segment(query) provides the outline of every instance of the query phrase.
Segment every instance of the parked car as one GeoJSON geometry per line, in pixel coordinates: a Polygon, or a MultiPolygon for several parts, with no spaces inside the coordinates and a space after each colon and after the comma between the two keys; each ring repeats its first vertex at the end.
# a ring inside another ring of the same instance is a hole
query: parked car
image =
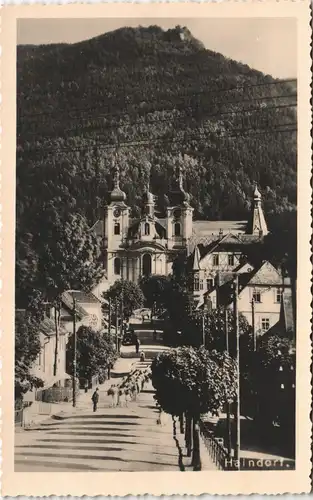
{"type": "Polygon", "coordinates": [[[126,346],[129,345],[135,345],[137,337],[135,333],[131,330],[129,330],[123,335],[122,345],[126,346]]]}

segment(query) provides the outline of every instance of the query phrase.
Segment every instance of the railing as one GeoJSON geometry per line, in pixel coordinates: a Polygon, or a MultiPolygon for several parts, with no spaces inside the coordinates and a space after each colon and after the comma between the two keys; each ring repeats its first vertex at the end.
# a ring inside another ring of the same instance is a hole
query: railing
{"type": "Polygon", "coordinates": [[[223,443],[223,439],[217,438],[214,436],[214,432],[208,428],[208,424],[200,420],[200,433],[210,456],[212,460],[219,470],[231,470],[231,460],[226,449],[225,448],[223,443]]]}

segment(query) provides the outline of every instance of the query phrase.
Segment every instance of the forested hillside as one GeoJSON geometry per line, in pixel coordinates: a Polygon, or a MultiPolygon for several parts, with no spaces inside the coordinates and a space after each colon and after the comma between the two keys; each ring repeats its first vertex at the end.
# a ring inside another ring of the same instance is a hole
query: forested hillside
{"type": "Polygon", "coordinates": [[[159,210],[163,209],[167,202],[166,196],[179,153],[183,154],[186,183],[197,218],[241,218],[246,216],[253,184],[257,180],[264,193],[266,213],[292,209],[296,203],[296,82],[282,82],[204,48],[185,28],[164,31],[155,25],[148,28],[124,28],[74,45],[19,46],[17,76],[18,91],[17,216],[23,227],[35,224],[37,215],[50,200],[57,207],[75,210],[86,215],[90,223],[95,221],[111,187],[111,161],[117,145],[123,186],[134,214],[138,213],[145,182],[151,174],[151,188],[158,197],[159,210]]]}

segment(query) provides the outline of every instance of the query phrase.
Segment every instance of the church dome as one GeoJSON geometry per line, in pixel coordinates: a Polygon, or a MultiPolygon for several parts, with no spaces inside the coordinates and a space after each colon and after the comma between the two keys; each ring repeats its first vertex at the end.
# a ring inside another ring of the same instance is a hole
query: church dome
{"type": "Polygon", "coordinates": [[[124,202],[126,199],[126,193],[119,188],[120,187],[115,187],[111,193],[110,194],[110,200],[113,202],[124,202]]]}
{"type": "Polygon", "coordinates": [[[254,194],[254,200],[256,201],[261,200],[261,194],[259,190],[257,185],[255,185],[254,194]]]}
{"type": "Polygon", "coordinates": [[[154,204],[154,196],[150,191],[146,191],[144,195],[144,199],[145,203],[150,204],[154,204]]]}
{"type": "Polygon", "coordinates": [[[110,194],[110,201],[113,202],[125,202],[126,198],[126,193],[120,189],[119,181],[120,177],[120,174],[118,165],[117,164],[114,168],[114,187],[111,193],[110,194]]]}

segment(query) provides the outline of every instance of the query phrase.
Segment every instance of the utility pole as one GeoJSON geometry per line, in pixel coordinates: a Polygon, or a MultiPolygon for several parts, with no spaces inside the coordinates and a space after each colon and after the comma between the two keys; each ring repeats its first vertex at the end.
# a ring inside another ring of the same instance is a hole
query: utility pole
{"type": "MultiPolygon", "coordinates": [[[[227,402],[227,409],[226,407],[227,415],[227,444],[228,458],[230,458],[232,454],[231,423],[231,403],[227,402]]],[[[225,307],[224,314],[225,314],[224,318],[225,326],[225,335],[226,347],[226,351],[228,355],[230,354],[229,343],[228,321],[228,312],[227,307],[225,307]]]]}
{"type": "Polygon", "coordinates": [[[257,345],[256,333],[255,324],[255,301],[253,297],[251,302],[252,310],[252,325],[253,343],[253,350],[256,351],[257,345]]]}
{"type": "Polygon", "coordinates": [[[120,337],[122,340],[123,336],[123,322],[124,316],[123,312],[124,306],[124,288],[123,279],[122,282],[122,290],[121,294],[120,313],[121,318],[120,319],[120,337]]]}
{"type": "Polygon", "coordinates": [[[77,358],[77,345],[76,324],[76,302],[74,294],[72,292],[73,304],[73,336],[74,342],[73,363],[73,379],[72,383],[73,395],[73,407],[77,406],[76,405],[76,366],[77,358]]]}
{"type": "Polygon", "coordinates": [[[115,299],[115,336],[116,350],[118,353],[118,301],[116,297],[115,299]]]}
{"type": "Polygon", "coordinates": [[[202,318],[202,345],[205,346],[205,318],[206,312],[204,307],[202,318]]]}
{"type": "Polygon", "coordinates": [[[240,470],[240,356],[239,333],[239,327],[238,304],[238,275],[235,275],[234,292],[234,330],[236,341],[236,353],[237,375],[237,390],[236,407],[235,414],[236,432],[236,436],[235,451],[234,456],[235,460],[238,470],[240,470]]]}
{"type": "Polygon", "coordinates": [[[111,338],[111,327],[112,325],[111,326],[112,320],[112,313],[111,309],[112,305],[111,303],[112,301],[110,296],[109,298],[109,307],[108,324],[108,332],[110,340],[111,338]]]}

